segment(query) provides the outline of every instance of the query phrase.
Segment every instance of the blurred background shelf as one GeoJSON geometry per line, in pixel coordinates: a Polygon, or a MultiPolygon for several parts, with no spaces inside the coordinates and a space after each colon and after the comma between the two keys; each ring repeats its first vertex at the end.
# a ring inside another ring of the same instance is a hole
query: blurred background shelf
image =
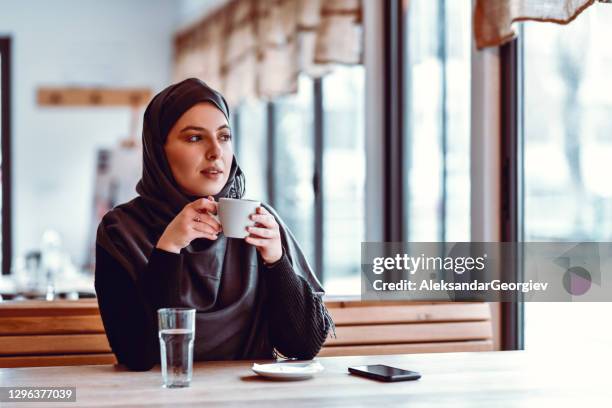
{"type": "Polygon", "coordinates": [[[147,104],[151,98],[151,90],[143,88],[124,88],[118,89],[90,87],[40,87],[37,91],[37,100],[39,106],[139,106],[147,104]]]}

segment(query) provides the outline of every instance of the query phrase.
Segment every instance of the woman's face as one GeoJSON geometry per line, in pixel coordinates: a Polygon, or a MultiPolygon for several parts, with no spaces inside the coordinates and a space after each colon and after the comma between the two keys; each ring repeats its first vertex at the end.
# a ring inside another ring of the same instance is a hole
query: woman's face
{"type": "Polygon", "coordinates": [[[173,126],[168,135],[164,148],[173,176],[183,191],[190,195],[204,197],[217,194],[224,186],[228,179],[233,158],[233,149],[229,125],[223,113],[211,103],[204,102],[195,105],[185,112],[173,126]]]}

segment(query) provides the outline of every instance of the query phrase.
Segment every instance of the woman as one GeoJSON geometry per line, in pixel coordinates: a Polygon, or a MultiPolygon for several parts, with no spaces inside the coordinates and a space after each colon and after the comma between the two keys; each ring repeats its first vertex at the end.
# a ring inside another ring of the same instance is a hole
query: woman
{"type": "Polygon", "coordinates": [[[138,197],[113,209],[104,216],[97,230],[95,285],[101,315],[109,342],[119,362],[134,370],[147,370],[160,361],[156,309],[164,307],[188,307],[197,309],[194,354],[195,360],[257,359],[272,358],[278,352],[287,357],[310,359],[318,353],[333,323],[321,299],[323,291],[293,236],[271,207],[264,205],[250,216],[255,223],[246,239],[228,239],[223,235],[221,226],[210,213],[216,213],[218,199],[222,197],[241,198],[244,191],[244,176],[234,157],[229,124],[229,110],[223,96],[199,80],[191,78],[167,88],[154,97],[145,111],[143,129],[143,175],[136,188],[138,197]]]}

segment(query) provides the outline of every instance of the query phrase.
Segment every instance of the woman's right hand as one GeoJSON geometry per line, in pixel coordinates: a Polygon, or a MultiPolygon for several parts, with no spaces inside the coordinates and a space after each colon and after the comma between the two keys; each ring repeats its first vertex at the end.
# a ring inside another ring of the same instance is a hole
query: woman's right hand
{"type": "Polygon", "coordinates": [[[197,238],[204,238],[212,240],[217,240],[217,235],[221,230],[221,225],[209,212],[216,215],[218,203],[215,202],[213,196],[206,198],[201,198],[186,205],[181,211],[168,225],[157,243],[156,247],[169,252],[178,253],[192,241],[197,238]]]}

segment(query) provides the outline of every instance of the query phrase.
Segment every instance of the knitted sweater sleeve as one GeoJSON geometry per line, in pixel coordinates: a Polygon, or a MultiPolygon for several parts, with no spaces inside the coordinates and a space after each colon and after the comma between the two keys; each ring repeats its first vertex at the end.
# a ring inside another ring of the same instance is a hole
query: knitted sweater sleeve
{"type": "Polygon", "coordinates": [[[330,330],[334,330],[334,324],[324,304],[321,296],[315,293],[307,281],[295,273],[288,257],[284,253],[280,260],[271,265],[264,266],[263,270],[265,283],[268,289],[268,304],[271,340],[274,348],[283,355],[290,358],[311,359],[319,352],[330,330]]]}
{"type": "Polygon", "coordinates": [[[101,317],[110,346],[119,363],[125,365],[129,370],[140,371],[150,370],[159,361],[160,355],[157,331],[156,310],[161,307],[172,307],[178,292],[174,277],[182,264],[180,255],[154,249],[151,255],[142,281],[136,284],[125,269],[102,246],[96,246],[95,288],[101,317]]]}

